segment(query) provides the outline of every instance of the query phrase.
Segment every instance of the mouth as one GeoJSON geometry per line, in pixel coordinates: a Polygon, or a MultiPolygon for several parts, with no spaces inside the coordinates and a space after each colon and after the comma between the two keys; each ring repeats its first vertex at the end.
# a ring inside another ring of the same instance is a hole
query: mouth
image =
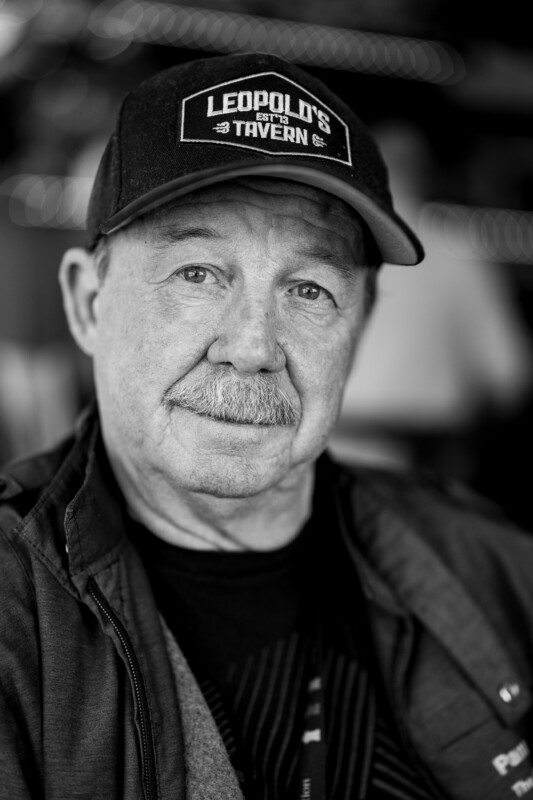
{"type": "Polygon", "coordinates": [[[235,427],[246,427],[267,428],[288,427],[289,423],[282,425],[280,423],[243,417],[236,417],[221,413],[208,413],[197,410],[190,406],[174,403],[173,407],[188,411],[196,416],[209,420],[235,427]]]}

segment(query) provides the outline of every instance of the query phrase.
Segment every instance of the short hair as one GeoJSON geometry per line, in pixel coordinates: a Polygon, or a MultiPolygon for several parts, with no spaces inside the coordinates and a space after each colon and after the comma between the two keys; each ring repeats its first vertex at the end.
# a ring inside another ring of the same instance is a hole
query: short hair
{"type": "Polygon", "coordinates": [[[367,271],[364,290],[364,311],[366,317],[370,316],[376,302],[378,291],[378,272],[382,262],[381,261],[377,264],[371,264],[367,267],[367,271]]]}
{"type": "Polygon", "coordinates": [[[104,281],[108,271],[111,258],[111,254],[112,236],[102,236],[97,242],[96,246],[92,249],[93,257],[95,262],[99,284],[101,285],[104,281]]]}

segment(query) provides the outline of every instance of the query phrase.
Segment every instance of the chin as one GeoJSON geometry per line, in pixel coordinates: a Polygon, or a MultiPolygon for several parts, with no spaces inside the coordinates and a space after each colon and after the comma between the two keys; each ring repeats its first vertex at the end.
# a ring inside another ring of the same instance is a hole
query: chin
{"type": "Polygon", "coordinates": [[[211,464],[197,463],[187,475],[185,481],[179,481],[182,486],[189,491],[207,494],[219,498],[245,498],[260,494],[279,484],[284,478],[289,470],[288,465],[284,468],[279,464],[269,467],[268,463],[241,459],[213,458],[211,464]]]}

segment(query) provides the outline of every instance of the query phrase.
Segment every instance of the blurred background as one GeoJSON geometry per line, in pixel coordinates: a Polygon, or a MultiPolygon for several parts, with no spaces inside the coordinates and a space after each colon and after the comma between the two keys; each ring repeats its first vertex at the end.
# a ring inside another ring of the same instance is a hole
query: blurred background
{"type": "Polygon", "coordinates": [[[65,323],[56,275],[62,251],[82,242],[85,213],[93,175],[124,92],[158,69],[202,56],[254,50],[273,52],[306,67],[339,94],[374,131],[389,168],[397,209],[417,231],[428,253],[423,266],[413,268],[383,267],[380,276],[381,295],[349,382],[333,449],[343,459],[376,465],[429,467],[456,478],[497,502],[520,524],[533,528],[529,499],[528,451],[532,441],[533,395],[533,53],[526,5],[520,0],[507,0],[504,6],[473,0],[189,0],[187,4],[128,0],[0,0],[0,462],[49,446],[66,433],[92,393],[91,364],[73,345],[65,323]]]}

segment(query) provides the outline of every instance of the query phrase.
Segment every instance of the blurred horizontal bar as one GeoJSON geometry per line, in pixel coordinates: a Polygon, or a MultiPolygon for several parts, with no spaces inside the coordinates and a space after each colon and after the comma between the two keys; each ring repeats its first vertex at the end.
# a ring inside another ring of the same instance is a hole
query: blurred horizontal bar
{"type": "Polygon", "coordinates": [[[533,263],[533,213],[518,210],[481,207],[434,202],[423,204],[420,219],[420,233],[422,240],[433,240],[452,257],[483,258],[495,261],[514,263],[533,263]]]}
{"type": "Polygon", "coordinates": [[[0,183],[0,196],[8,199],[8,217],[11,222],[22,227],[46,227],[64,229],[84,230],[85,226],[88,202],[93,181],[88,178],[33,174],[24,173],[11,176],[0,183]]]}
{"type": "Polygon", "coordinates": [[[88,28],[95,36],[228,53],[258,51],[271,53],[301,64],[407,79],[445,85],[456,83],[465,76],[464,60],[455,49],[444,43],[416,38],[394,36],[223,11],[196,8],[168,3],[139,0],[111,0],[98,5],[89,18],[88,28]]]}
{"type": "MultiPolygon", "coordinates": [[[[453,258],[484,258],[500,262],[523,263],[533,263],[533,214],[525,211],[506,209],[477,207],[457,204],[431,202],[423,204],[420,215],[419,232],[423,242],[434,242],[453,258]]],[[[0,183],[0,198],[7,198],[9,220],[14,224],[25,227],[46,227],[64,229],[84,230],[92,180],[88,178],[23,173],[11,176],[0,183]]]]}

